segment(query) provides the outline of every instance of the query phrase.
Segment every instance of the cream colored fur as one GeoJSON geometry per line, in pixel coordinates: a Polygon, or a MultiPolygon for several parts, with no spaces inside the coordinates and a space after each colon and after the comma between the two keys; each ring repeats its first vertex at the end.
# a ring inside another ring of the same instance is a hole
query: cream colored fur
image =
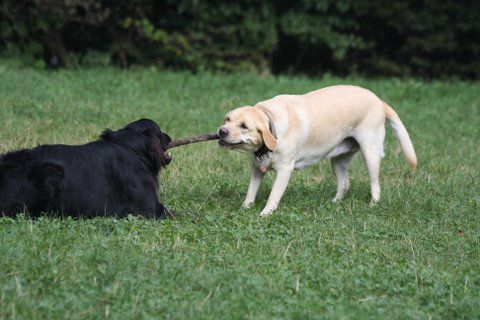
{"type": "Polygon", "coordinates": [[[337,193],[332,201],[338,201],[342,199],[349,187],[348,166],[358,150],[362,152],[370,178],[372,202],[380,201],[379,175],[385,134],[384,122],[388,119],[410,165],[415,168],[417,164],[415,152],[407,131],[395,111],[369,90],[354,86],[341,85],[324,88],[302,95],[280,95],[268,100],[257,103],[254,107],[248,106],[238,108],[228,113],[222,127],[228,131],[228,135],[222,138],[224,147],[252,154],[252,161],[250,183],[243,206],[248,208],[255,200],[263,175],[253,154],[257,150],[265,143],[273,150],[269,167],[278,172],[266,205],[260,214],[263,216],[271,214],[277,207],[286,188],[293,170],[310,166],[322,159],[330,159],[334,173],[337,179],[337,193]],[[269,119],[273,121],[277,138],[270,136],[266,137],[269,119]]]}

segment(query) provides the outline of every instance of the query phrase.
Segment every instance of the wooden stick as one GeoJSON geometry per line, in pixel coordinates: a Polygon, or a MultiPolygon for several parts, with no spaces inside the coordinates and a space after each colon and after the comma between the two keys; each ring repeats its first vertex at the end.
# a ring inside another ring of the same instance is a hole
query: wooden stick
{"type": "Polygon", "coordinates": [[[167,147],[167,149],[168,149],[192,143],[204,141],[219,139],[219,137],[216,132],[213,134],[209,134],[194,136],[178,140],[171,141],[167,147]]]}

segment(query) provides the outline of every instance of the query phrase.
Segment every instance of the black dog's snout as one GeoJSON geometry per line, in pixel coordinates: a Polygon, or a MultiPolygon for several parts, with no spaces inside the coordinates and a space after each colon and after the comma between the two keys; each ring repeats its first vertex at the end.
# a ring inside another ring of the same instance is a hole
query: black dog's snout
{"type": "Polygon", "coordinates": [[[221,138],[226,137],[229,133],[228,129],[224,127],[221,127],[218,132],[218,134],[221,138]]]}

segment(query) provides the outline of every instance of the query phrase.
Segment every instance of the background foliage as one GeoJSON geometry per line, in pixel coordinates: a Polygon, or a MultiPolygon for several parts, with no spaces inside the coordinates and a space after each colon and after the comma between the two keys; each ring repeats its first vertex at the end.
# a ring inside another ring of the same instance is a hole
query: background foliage
{"type": "Polygon", "coordinates": [[[298,72],[310,74],[333,72],[338,74],[357,73],[376,75],[417,75],[427,77],[459,76],[465,78],[478,78],[480,74],[480,1],[428,0],[381,1],[377,0],[303,0],[299,1],[249,0],[232,1],[212,0],[203,1],[195,0],[137,0],[127,1],[99,0],[4,0],[0,6],[0,43],[4,55],[21,56],[27,62],[45,64],[49,66],[70,68],[80,65],[95,65],[113,63],[123,67],[135,64],[152,64],[162,68],[201,70],[253,70],[259,72],[298,72]]]}

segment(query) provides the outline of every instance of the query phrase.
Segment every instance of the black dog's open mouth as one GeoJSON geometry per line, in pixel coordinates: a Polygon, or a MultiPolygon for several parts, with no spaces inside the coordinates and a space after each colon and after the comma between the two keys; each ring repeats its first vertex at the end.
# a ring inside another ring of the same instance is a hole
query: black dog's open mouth
{"type": "Polygon", "coordinates": [[[164,153],[164,157],[162,157],[162,167],[165,168],[166,168],[169,163],[170,165],[170,163],[172,159],[172,157],[170,153],[168,152],[163,151],[164,153]]]}
{"type": "Polygon", "coordinates": [[[230,143],[225,141],[221,139],[219,139],[219,142],[218,142],[221,147],[232,147],[245,143],[241,141],[236,143],[230,143]]]}

